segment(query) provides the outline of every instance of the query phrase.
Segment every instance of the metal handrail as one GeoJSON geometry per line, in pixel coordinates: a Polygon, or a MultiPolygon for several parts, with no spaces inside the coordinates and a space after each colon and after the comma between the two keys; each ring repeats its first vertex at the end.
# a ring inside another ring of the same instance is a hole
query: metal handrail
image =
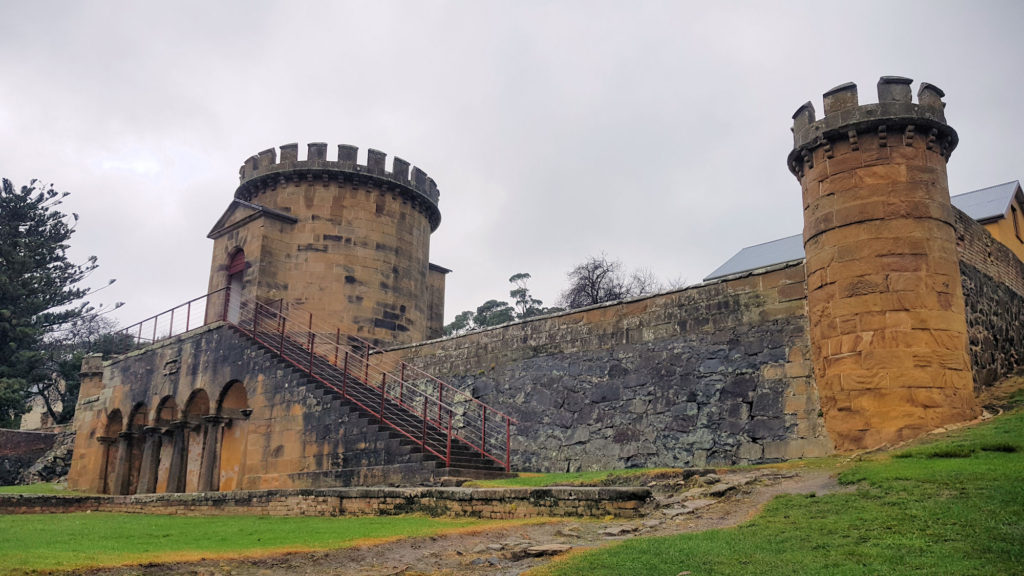
{"type": "MultiPolygon", "coordinates": [[[[518,423],[518,421],[502,412],[490,407],[478,399],[460,389],[450,385],[417,367],[400,359],[397,365],[389,370],[390,373],[398,369],[403,374],[412,371],[436,382],[440,385],[455,392],[460,395],[465,395],[473,402],[485,407],[490,411],[504,418],[508,419],[513,423],[518,423]]],[[[386,358],[386,351],[359,337],[350,335],[346,337],[352,341],[356,341],[365,346],[370,350],[371,357],[386,358]]]]}
{"type": "Polygon", "coordinates": [[[385,358],[376,347],[362,339],[344,335],[336,328],[329,330],[315,322],[312,312],[285,312],[280,301],[276,307],[256,302],[243,307],[242,317],[235,325],[281,355],[285,359],[358,405],[450,465],[452,440],[456,440],[483,457],[494,461],[510,470],[510,444],[512,419],[451,385],[401,361],[394,370],[372,361],[385,358]],[[402,414],[390,414],[394,418],[405,420],[411,417],[420,421],[419,437],[389,419],[388,408],[402,410],[402,414]],[[350,392],[349,383],[353,380],[372,390],[375,396],[379,394],[379,406],[370,405],[366,398],[350,392]],[[444,442],[435,449],[429,440],[440,440],[439,433],[444,435],[444,442]],[[415,380],[408,377],[408,372],[419,376],[415,380]]]}
{"type": "MultiPolygon", "coordinates": [[[[420,374],[439,388],[439,398],[449,398],[451,402],[469,402],[475,405],[480,412],[480,417],[475,421],[480,433],[466,434],[456,430],[455,435],[458,439],[508,468],[511,465],[507,448],[505,461],[486,453],[488,421],[504,423],[505,439],[505,446],[510,447],[511,425],[517,422],[506,414],[485,404],[468,393],[452,386],[422,370],[403,361],[390,366],[378,364],[379,369],[402,382],[409,382],[407,375],[409,371],[420,374]]],[[[357,336],[345,335],[346,340],[350,343],[356,343],[360,349],[367,351],[370,358],[376,358],[380,364],[390,357],[382,350],[371,343],[357,336]]],[[[297,312],[307,317],[311,330],[318,330],[322,333],[331,331],[313,321],[313,313],[300,307],[296,307],[297,312]]],[[[460,414],[462,422],[470,426],[460,426],[461,429],[471,428],[474,423],[472,415],[463,410],[460,414]]],[[[340,328],[332,332],[340,338],[340,328]]],[[[284,303],[278,305],[279,314],[284,303]]],[[[492,422],[491,427],[493,433],[494,426],[492,422]]]]}
{"type": "Polygon", "coordinates": [[[122,354],[173,337],[216,321],[226,320],[228,301],[225,299],[223,310],[216,310],[212,316],[208,305],[211,297],[227,290],[225,287],[192,299],[119,330],[115,334],[124,335],[124,345],[117,351],[122,354]],[[194,312],[202,314],[201,320],[193,321],[194,312]]]}

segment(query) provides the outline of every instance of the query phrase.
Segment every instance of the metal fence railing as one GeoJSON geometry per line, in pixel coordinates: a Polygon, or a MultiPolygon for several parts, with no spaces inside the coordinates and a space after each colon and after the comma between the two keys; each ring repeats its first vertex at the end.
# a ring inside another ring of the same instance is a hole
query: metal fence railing
{"type": "Polygon", "coordinates": [[[123,354],[181,334],[215,321],[225,320],[227,311],[227,288],[223,288],[206,294],[164,311],[116,332],[117,340],[116,353],[123,354]]]}

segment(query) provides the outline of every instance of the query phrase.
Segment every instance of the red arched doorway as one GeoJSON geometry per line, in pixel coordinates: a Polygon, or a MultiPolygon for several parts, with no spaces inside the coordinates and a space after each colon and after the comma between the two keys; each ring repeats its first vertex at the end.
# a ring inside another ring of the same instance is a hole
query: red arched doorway
{"type": "Polygon", "coordinates": [[[241,305],[242,299],[243,276],[246,265],[245,255],[243,249],[237,249],[231,257],[228,267],[228,282],[227,280],[228,291],[226,311],[226,317],[227,321],[237,324],[240,318],[241,305]]]}

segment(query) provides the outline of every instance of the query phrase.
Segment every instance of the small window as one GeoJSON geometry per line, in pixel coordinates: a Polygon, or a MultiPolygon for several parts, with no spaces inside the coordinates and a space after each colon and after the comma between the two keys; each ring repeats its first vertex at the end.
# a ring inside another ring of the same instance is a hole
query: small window
{"type": "Polygon", "coordinates": [[[1022,226],[1019,220],[1019,212],[1016,206],[1011,205],[1011,217],[1012,217],[1015,234],[1019,241],[1024,242],[1024,233],[1022,233],[1022,226]]]}

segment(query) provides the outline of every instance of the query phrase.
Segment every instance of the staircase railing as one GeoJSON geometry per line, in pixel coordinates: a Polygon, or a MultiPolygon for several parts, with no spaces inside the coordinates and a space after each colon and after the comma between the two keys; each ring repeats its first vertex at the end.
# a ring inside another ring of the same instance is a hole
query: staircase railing
{"type": "Polygon", "coordinates": [[[225,320],[227,316],[227,299],[221,296],[222,293],[226,295],[228,288],[222,288],[196,298],[164,311],[116,332],[117,339],[115,353],[123,354],[181,334],[213,322],[225,320]]]}
{"type": "Polygon", "coordinates": [[[394,359],[364,340],[342,333],[340,329],[320,322],[308,310],[285,311],[279,302],[273,305],[254,303],[243,307],[237,326],[296,366],[376,417],[382,422],[444,461],[450,467],[453,462],[453,448],[465,450],[500,464],[507,472],[510,468],[510,442],[513,419],[456,388],[403,361],[394,359]]]}

